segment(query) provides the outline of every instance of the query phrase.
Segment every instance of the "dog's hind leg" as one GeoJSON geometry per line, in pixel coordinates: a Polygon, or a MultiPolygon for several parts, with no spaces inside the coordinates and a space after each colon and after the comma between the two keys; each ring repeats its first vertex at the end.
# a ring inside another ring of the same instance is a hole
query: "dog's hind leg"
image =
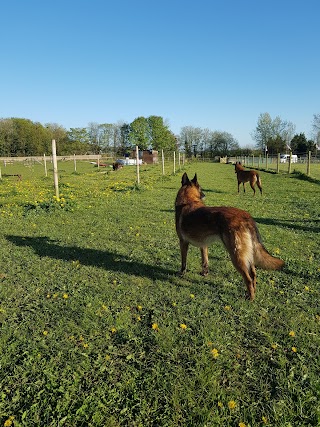
{"type": "Polygon", "coordinates": [[[182,275],[186,272],[187,260],[187,256],[189,245],[189,243],[181,239],[180,238],[180,242],[181,260],[181,267],[180,274],[182,275]]]}
{"type": "Polygon", "coordinates": [[[208,247],[201,247],[201,252],[202,266],[202,270],[201,274],[204,276],[206,276],[207,275],[209,270],[208,265],[208,247]]]}

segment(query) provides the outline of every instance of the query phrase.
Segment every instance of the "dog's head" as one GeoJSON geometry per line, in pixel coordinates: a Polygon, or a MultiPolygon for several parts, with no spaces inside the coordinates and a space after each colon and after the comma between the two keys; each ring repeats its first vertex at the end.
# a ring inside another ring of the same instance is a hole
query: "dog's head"
{"type": "Polygon", "coordinates": [[[195,172],[194,178],[191,180],[190,181],[186,172],[185,172],[182,177],[181,183],[183,188],[183,186],[192,186],[196,188],[198,190],[199,194],[199,198],[201,199],[205,198],[205,195],[202,190],[201,187],[198,182],[197,178],[197,174],[195,172]]]}

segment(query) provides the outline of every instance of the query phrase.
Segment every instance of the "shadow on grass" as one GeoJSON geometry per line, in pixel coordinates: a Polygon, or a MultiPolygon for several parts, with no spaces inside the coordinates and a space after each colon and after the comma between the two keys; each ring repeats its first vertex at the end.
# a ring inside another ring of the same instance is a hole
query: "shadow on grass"
{"type": "Polygon", "coordinates": [[[274,225],[292,229],[306,232],[319,233],[320,231],[320,219],[312,219],[314,220],[309,219],[303,220],[304,219],[294,220],[277,220],[270,218],[254,218],[257,223],[268,225],[274,225]]]}
{"type": "Polygon", "coordinates": [[[39,257],[47,257],[61,260],[78,262],[82,265],[98,267],[106,270],[125,273],[142,277],[146,277],[152,280],[166,280],[173,275],[176,275],[176,271],[149,264],[142,263],[131,259],[118,253],[101,250],[86,248],[82,248],[74,246],[63,246],[56,241],[45,237],[27,237],[11,235],[6,235],[6,239],[17,246],[24,247],[31,247],[39,257]]]}

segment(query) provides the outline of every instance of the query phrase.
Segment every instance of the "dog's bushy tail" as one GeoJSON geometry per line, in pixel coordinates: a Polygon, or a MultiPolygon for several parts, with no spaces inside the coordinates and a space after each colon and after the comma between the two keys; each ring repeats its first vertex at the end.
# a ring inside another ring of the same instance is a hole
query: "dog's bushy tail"
{"type": "Polygon", "coordinates": [[[271,255],[264,246],[261,240],[261,238],[258,230],[256,227],[256,238],[254,242],[254,256],[255,264],[256,266],[266,270],[280,270],[284,265],[284,261],[271,255]]]}

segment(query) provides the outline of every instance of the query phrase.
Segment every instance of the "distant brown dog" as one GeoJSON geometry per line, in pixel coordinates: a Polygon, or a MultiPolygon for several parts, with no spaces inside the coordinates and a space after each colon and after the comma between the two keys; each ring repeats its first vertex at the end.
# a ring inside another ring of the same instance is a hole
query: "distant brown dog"
{"type": "Polygon", "coordinates": [[[202,261],[202,275],[208,275],[208,246],[215,240],[221,240],[229,253],[233,264],[242,276],[246,285],[250,300],[254,300],[256,287],[256,266],[269,270],[279,270],[284,265],[283,261],[270,255],[263,245],[255,222],[248,212],[232,207],[206,207],[202,201],[204,195],[198,182],[196,173],[191,181],[185,172],[182,177],[181,187],[177,195],[175,203],[175,214],[176,230],[180,241],[181,259],[181,274],[185,274],[189,244],[200,248],[202,261]]]}
{"type": "Polygon", "coordinates": [[[236,162],[235,167],[235,173],[237,174],[238,186],[238,194],[240,191],[240,184],[243,183],[243,189],[245,193],[245,183],[250,181],[250,185],[255,194],[255,185],[257,184],[261,194],[262,196],[262,191],[261,180],[259,175],[257,171],[253,170],[245,170],[241,163],[242,162],[236,162]]]}

